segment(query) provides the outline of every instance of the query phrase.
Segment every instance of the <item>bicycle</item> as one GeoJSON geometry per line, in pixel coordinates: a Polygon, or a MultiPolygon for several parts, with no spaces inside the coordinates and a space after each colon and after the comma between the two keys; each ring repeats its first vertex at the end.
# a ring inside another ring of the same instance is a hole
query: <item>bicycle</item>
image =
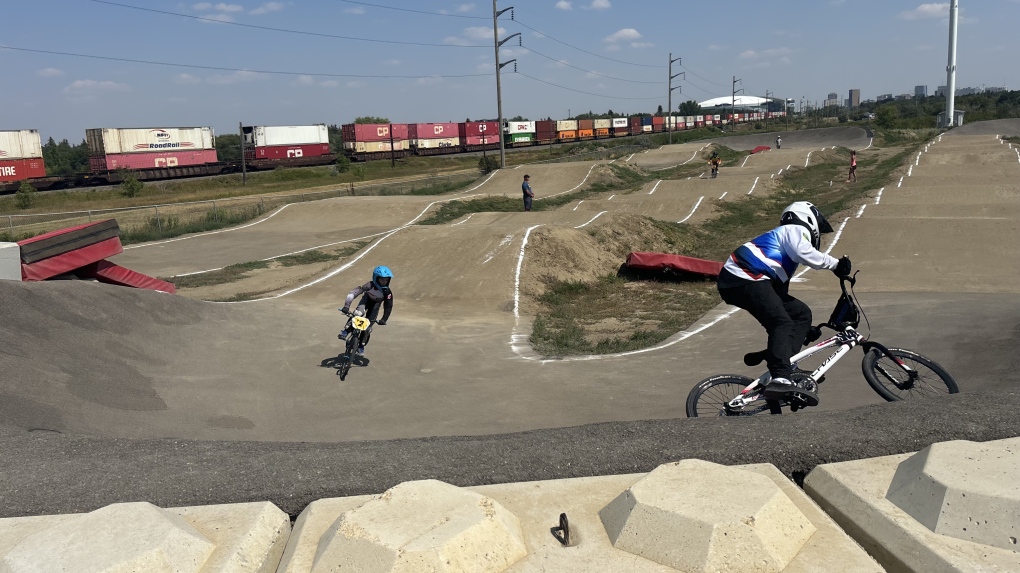
{"type": "MultiPolygon", "coordinates": [[[[939,394],[954,394],[960,392],[957,383],[943,367],[926,357],[912,351],[900,348],[889,348],[871,340],[866,337],[857,331],[862,313],[854,289],[857,273],[850,277],[840,277],[842,293],[828,321],[812,328],[804,344],[810,344],[822,336],[822,328],[834,329],[835,335],[804,350],[791,358],[794,373],[791,380],[812,392],[817,392],[818,385],[824,381],[825,373],[856,346],[860,346],[864,352],[861,371],[871,388],[887,401],[897,401],[912,397],[939,394]],[[812,372],[797,369],[797,363],[814,354],[833,347],[839,347],[812,372]]],[[[774,415],[782,413],[782,407],[788,407],[793,413],[809,405],[796,392],[781,400],[765,400],[762,392],[772,376],[767,372],[756,379],[734,374],[716,375],[701,381],[689,393],[686,403],[686,415],[691,418],[711,415],[726,416],[747,416],[767,412],[774,415]]],[[[766,351],[747,353],[743,361],[748,366],[757,366],[766,359],[766,351]]]]}
{"type": "Polygon", "coordinates": [[[360,342],[362,335],[375,322],[356,313],[346,312],[341,307],[340,312],[351,317],[350,324],[347,335],[343,340],[345,340],[345,351],[340,357],[339,365],[337,373],[342,381],[346,379],[355,356],[356,350],[360,342]]]}

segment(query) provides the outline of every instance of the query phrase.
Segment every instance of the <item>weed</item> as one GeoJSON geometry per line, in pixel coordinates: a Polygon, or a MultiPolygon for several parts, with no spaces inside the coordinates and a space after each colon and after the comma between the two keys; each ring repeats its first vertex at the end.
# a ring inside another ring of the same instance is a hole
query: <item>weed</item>
{"type": "Polygon", "coordinates": [[[269,261],[254,261],[231,265],[222,269],[205,273],[163,279],[173,283],[177,288],[196,288],[233,282],[246,278],[248,272],[254,270],[268,268],[269,261]]]}

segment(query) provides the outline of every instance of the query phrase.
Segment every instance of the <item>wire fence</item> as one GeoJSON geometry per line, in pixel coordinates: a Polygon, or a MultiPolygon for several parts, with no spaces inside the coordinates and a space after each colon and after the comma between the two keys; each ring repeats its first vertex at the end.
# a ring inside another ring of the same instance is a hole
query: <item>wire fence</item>
{"type": "Polygon", "coordinates": [[[585,152],[569,154],[545,160],[530,162],[530,164],[564,163],[569,162],[586,161],[609,160],[625,157],[629,155],[649,148],[649,146],[635,145],[623,145],[585,152]]]}
{"type": "Polygon", "coordinates": [[[0,234],[7,234],[14,238],[28,237],[59,229],[115,218],[121,230],[122,239],[126,242],[147,241],[243,223],[287,204],[361,195],[433,195],[455,190],[477,180],[480,176],[476,171],[463,173],[431,176],[410,180],[372,184],[347,184],[332,189],[289,194],[252,195],[210,200],[131,207],[48,213],[0,215],[0,234]]]}

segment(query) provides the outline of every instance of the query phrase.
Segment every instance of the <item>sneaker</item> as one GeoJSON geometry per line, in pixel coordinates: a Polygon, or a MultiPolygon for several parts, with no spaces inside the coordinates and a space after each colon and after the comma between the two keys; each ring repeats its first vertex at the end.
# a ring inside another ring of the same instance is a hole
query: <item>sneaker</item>
{"type": "Polygon", "coordinates": [[[346,329],[343,329],[338,335],[338,339],[344,339],[347,337],[348,333],[346,329]]]}
{"type": "Polygon", "coordinates": [[[363,345],[359,346],[356,352],[356,355],[360,357],[364,357],[365,352],[365,348],[363,345]]]}
{"type": "Polygon", "coordinates": [[[786,378],[773,378],[766,386],[763,392],[763,397],[767,400],[788,400],[794,397],[808,406],[816,406],[819,402],[817,395],[812,391],[786,378]]]}

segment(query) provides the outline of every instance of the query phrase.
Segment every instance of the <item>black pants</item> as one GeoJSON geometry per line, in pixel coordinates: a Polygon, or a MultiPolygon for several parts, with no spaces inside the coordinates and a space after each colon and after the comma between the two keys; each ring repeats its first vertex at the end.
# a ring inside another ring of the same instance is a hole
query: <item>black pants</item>
{"type": "Polygon", "coordinates": [[[748,311],[768,332],[768,346],[766,356],[766,362],[772,377],[789,378],[792,373],[790,358],[800,350],[811,326],[812,316],[810,308],[804,303],[788,294],[789,283],[776,283],[772,281],[748,282],[744,285],[719,289],[719,293],[725,302],[748,311]]]}
{"type": "Polygon", "coordinates": [[[530,212],[532,208],[532,206],[533,198],[527,196],[523,198],[524,206],[524,211],[526,212],[530,212]]]}

